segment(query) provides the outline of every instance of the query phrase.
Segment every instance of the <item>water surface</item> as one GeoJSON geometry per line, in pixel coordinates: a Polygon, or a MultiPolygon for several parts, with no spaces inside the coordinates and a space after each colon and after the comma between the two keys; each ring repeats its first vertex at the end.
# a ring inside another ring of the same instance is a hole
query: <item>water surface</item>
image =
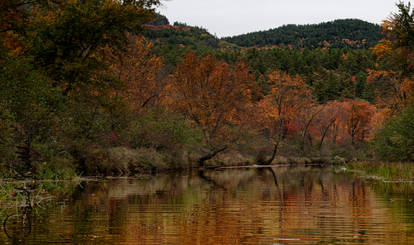
{"type": "Polygon", "coordinates": [[[270,169],[257,169],[216,171],[170,175],[149,176],[138,179],[120,179],[81,183],[67,196],[36,210],[32,215],[30,228],[16,225],[11,223],[7,225],[8,234],[0,231],[0,244],[181,244],[185,245],[202,244],[414,244],[414,208],[411,189],[394,184],[369,183],[362,178],[349,176],[344,173],[336,173],[331,169],[303,167],[282,167],[270,169]]]}

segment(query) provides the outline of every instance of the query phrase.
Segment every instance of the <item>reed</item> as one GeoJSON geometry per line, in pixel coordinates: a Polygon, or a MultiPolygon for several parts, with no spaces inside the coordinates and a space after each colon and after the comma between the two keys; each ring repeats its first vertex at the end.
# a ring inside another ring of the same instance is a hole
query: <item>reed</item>
{"type": "Polygon", "coordinates": [[[388,180],[400,181],[409,180],[414,180],[414,163],[406,162],[391,163],[387,162],[351,162],[346,165],[347,170],[353,170],[362,171],[369,175],[379,177],[388,180]]]}

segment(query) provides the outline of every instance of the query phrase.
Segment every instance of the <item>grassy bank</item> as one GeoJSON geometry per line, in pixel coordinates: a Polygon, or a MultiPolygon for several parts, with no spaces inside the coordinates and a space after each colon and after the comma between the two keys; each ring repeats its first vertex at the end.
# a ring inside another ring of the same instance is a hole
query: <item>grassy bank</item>
{"type": "Polygon", "coordinates": [[[377,162],[351,162],[346,165],[346,169],[352,171],[363,171],[366,175],[370,176],[374,176],[385,180],[396,181],[401,181],[414,180],[414,163],[404,162],[395,163],[377,162]]]}
{"type": "MultiPolygon", "coordinates": [[[[102,177],[115,177],[138,176],[144,174],[149,174],[169,172],[174,172],[199,168],[200,166],[197,160],[202,156],[202,152],[198,150],[189,151],[185,149],[180,149],[173,151],[164,151],[151,148],[141,148],[114,147],[106,149],[96,150],[93,158],[90,158],[88,164],[80,165],[75,162],[68,161],[64,159],[55,159],[51,162],[40,162],[36,161],[32,163],[32,168],[25,171],[0,163],[0,180],[10,181],[15,180],[73,180],[89,176],[102,177]]],[[[204,167],[210,168],[221,167],[254,166],[259,164],[256,154],[242,153],[236,150],[229,150],[219,154],[204,163],[204,167]]],[[[318,165],[322,166],[335,165],[341,165],[345,164],[346,160],[339,157],[330,158],[314,157],[294,157],[276,156],[270,165],[318,165]]]]}

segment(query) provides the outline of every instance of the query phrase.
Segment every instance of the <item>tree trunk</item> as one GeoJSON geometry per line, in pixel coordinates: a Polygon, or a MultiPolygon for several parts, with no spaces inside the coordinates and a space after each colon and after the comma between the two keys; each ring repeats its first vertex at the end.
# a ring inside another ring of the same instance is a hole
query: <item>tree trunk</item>
{"type": "Polygon", "coordinates": [[[229,147],[226,146],[224,147],[219,149],[211,152],[206,155],[202,157],[198,160],[199,167],[203,167],[204,166],[204,162],[211,159],[217,155],[218,154],[224,151],[229,147]]]}
{"type": "MultiPolygon", "coordinates": [[[[264,162],[265,165],[270,165],[272,163],[276,156],[279,146],[279,145],[284,138],[285,136],[283,132],[283,121],[281,118],[279,121],[279,129],[277,142],[275,143],[272,155],[270,159],[264,162]]],[[[280,113],[281,109],[280,107],[279,109],[279,117],[281,117],[280,113]]]]}
{"type": "Polygon", "coordinates": [[[279,147],[279,143],[281,142],[277,142],[274,146],[274,147],[271,158],[265,162],[267,166],[268,165],[272,165],[271,164],[275,158],[279,147]]]}
{"type": "Polygon", "coordinates": [[[319,152],[321,152],[322,146],[327,133],[329,129],[334,123],[336,120],[337,119],[333,119],[324,130],[319,146],[319,152]]]}
{"type": "Polygon", "coordinates": [[[312,122],[317,115],[323,110],[321,109],[317,111],[311,116],[311,117],[306,124],[306,125],[303,132],[302,137],[301,146],[300,146],[303,153],[305,150],[305,144],[306,136],[308,135],[308,131],[310,127],[312,122]]]}
{"type": "Polygon", "coordinates": [[[16,146],[17,149],[16,153],[18,157],[21,161],[21,165],[16,168],[15,170],[20,176],[25,178],[30,177],[32,177],[33,169],[31,158],[31,149],[32,137],[28,136],[24,143],[24,145],[20,146],[16,146]]]}

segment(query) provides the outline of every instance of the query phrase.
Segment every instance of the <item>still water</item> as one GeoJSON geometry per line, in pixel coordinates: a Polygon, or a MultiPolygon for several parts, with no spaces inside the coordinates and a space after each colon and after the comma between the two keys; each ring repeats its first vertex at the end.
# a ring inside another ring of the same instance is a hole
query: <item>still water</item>
{"type": "Polygon", "coordinates": [[[0,244],[189,244],[338,244],[414,244],[414,208],[411,186],[373,182],[343,173],[336,173],[331,169],[296,167],[280,167],[271,169],[243,169],[145,177],[138,179],[120,179],[79,183],[67,194],[33,212],[30,227],[19,228],[9,224],[7,228],[10,234],[0,231],[0,244]]]}

